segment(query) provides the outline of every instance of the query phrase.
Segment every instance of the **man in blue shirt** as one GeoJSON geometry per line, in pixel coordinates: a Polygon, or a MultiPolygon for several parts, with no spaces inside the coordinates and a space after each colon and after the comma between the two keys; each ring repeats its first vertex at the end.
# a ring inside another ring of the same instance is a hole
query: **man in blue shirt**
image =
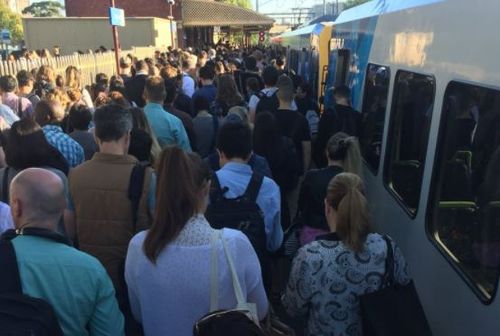
{"type": "Polygon", "coordinates": [[[67,204],[62,180],[52,172],[38,168],[29,168],[18,174],[11,183],[11,211],[15,225],[20,234],[12,240],[16,255],[23,293],[30,296],[43,299],[53,307],[65,335],[124,335],[124,320],[117,303],[112,283],[105,270],[98,260],[68,245],[64,237],[56,234],[58,223],[67,204]]]}
{"type": "Polygon", "coordinates": [[[186,151],[191,151],[191,147],[187,135],[186,131],[180,119],[164,110],[163,106],[166,96],[166,90],[164,80],[160,77],[149,77],[146,82],[144,95],[147,103],[144,109],[147,118],[153,131],[156,136],[161,147],[164,147],[170,145],[177,145],[186,151]]]}
{"type": "MultiPolygon", "coordinates": [[[[252,176],[252,168],[247,164],[252,154],[252,133],[248,125],[240,123],[227,123],[220,128],[217,143],[217,147],[220,157],[220,164],[222,168],[216,173],[222,189],[228,188],[224,196],[227,198],[236,198],[244,194],[252,176]]],[[[264,216],[265,229],[267,240],[267,251],[274,252],[281,246],[283,238],[283,231],[281,225],[280,190],[276,183],[265,176],[256,201],[264,216]]]]}
{"type": "Polygon", "coordinates": [[[198,96],[202,96],[206,98],[209,104],[211,104],[215,101],[217,93],[217,89],[214,84],[215,70],[213,65],[208,64],[200,68],[199,72],[199,76],[202,86],[194,93],[193,97],[193,101],[198,96]]]}
{"type": "Polygon", "coordinates": [[[70,168],[74,168],[84,162],[85,159],[83,147],[69,136],[63,132],[62,128],[59,125],[65,117],[65,113],[64,110],[60,104],[54,101],[50,101],[42,100],[36,105],[34,114],[35,120],[42,128],[46,138],[50,145],[56,148],[65,158],[70,168]]]}

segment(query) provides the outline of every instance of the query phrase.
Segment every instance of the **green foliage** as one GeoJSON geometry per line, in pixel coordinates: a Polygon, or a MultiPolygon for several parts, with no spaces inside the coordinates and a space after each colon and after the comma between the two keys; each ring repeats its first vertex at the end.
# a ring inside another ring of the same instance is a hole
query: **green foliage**
{"type": "Polygon", "coordinates": [[[250,0],[215,0],[217,1],[226,3],[249,9],[252,9],[252,4],[250,0]]]}
{"type": "Polygon", "coordinates": [[[10,30],[11,34],[12,42],[14,44],[21,42],[23,38],[23,30],[22,23],[20,15],[11,11],[9,7],[2,3],[0,3],[0,29],[6,29],[10,30]]]}
{"type": "Polygon", "coordinates": [[[362,4],[367,2],[371,0],[346,0],[344,4],[344,5],[343,9],[345,10],[362,4]]]}
{"type": "Polygon", "coordinates": [[[24,14],[29,14],[35,17],[58,17],[62,16],[60,11],[64,10],[64,6],[60,3],[56,1],[43,1],[34,3],[27,7],[21,12],[24,14]]]}

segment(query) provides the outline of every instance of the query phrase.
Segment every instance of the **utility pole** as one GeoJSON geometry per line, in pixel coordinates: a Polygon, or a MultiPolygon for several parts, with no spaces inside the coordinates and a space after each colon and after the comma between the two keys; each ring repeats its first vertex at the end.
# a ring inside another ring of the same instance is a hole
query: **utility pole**
{"type": "Polygon", "coordinates": [[[327,13],[327,5],[326,0],[323,0],[323,15],[325,16],[327,13]]]}
{"type": "Polygon", "coordinates": [[[259,0],[256,0],[256,12],[259,12],[259,0]]]}
{"type": "MultiPolygon", "coordinates": [[[[116,25],[112,25],[113,40],[114,46],[115,55],[116,67],[116,74],[119,75],[120,73],[119,59],[120,57],[120,49],[119,42],[118,29],[116,25]]],[[[110,0],[110,6],[114,8],[115,6],[115,0],[110,0]]]]}

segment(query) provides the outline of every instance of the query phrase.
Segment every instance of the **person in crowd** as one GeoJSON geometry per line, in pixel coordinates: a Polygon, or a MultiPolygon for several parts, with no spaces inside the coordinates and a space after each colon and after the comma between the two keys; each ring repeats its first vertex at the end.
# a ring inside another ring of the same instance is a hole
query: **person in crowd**
{"type": "Polygon", "coordinates": [[[133,121],[133,129],[139,129],[144,131],[148,133],[152,140],[151,152],[150,161],[152,163],[156,162],[156,160],[159,156],[161,152],[161,147],[158,142],[157,138],[152,129],[144,112],[141,108],[133,107],[128,110],[131,112],[133,121]]]}
{"type": "Polygon", "coordinates": [[[311,170],[306,173],[300,189],[298,202],[299,222],[301,229],[300,239],[301,245],[305,245],[311,242],[318,236],[329,232],[329,228],[327,222],[324,211],[324,200],[326,196],[327,188],[328,183],[337,175],[343,172],[347,172],[362,176],[362,161],[358,141],[355,137],[351,137],[344,133],[339,132],[330,138],[327,144],[326,153],[328,164],[326,168],[311,170]]]}
{"type": "Polygon", "coordinates": [[[133,128],[130,134],[130,143],[129,147],[128,154],[133,156],[139,161],[141,165],[151,166],[152,162],[151,150],[153,142],[151,136],[146,131],[137,128],[133,128]]]}
{"type": "Polygon", "coordinates": [[[182,90],[183,94],[184,94],[191,99],[195,91],[195,82],[192,76],[193,71],[196,69],[196,62],[197,64],[196,56],[188,54],[184,56],[181,64],[182,68],[182,90]]]}
{"type": "Polygon", "coordinates": [[[222,123],[223,123],[227,122],[230,118],[237,122],[242,122],[242,123],[247,125],[251,128],[253,128],[253,124],[250,123],[249,119],[248,110],[246,107],[242,106],[234,106],[229,109],[228,114],[222,121],[222,123]],[[237,119],[235,118],[233,117],[237,117],[237,119]]]}
{"type": "Polygon", "coordinates": [[[33,76],[28,70],[22,70],[17,73],[16,77],[18,84],[18,96],[23,97],[29,100],[34,108],[40,100],[34,89],[35,85],[35,81],[33,76]]]}
{"type": "Polygon", "coordinates": [[[128,57],[121,57],[120,60],[120,71],[119,76],[123,79],[124,83],[126,83],[130,80],[132,79],[132,75],[131,71],[132,65],[132,60],[128,57]]]}
{"type": "MultiPolygon", "coordinates": [[[[384,272],[388,249],[386,241],[383,236],[372,231],[367,201],[364,195],[364,186],[361,178],[352,173],[343,173],[338,175],[329,183],[324,206],[330,233],[318,237],[317,240],[301,248],[294,259],[287,287],[281,303],[290,316],[307,318],[306,336],[343,335],[363,336],[360,314],[359,296],[379,290],[384,272]]],[[[410,281],[407,264],[399,248],[389,237],[394,253],[396,283],[405,284],[410,281]]]]}
{"type": "Polygon", "coordinates": [[[215,286],[219,289],[216,297],[219,309],[235,309],[237,301],[233,291],[229,290],[233,286],[222,242],[212,238],[220,232],[228,247],[246,300],[257,305],[257,312],[259,319],[263,319],[268,311],[268,301],[264,290],[258,258],[247,237],[239,231],[228,229],[219,231],[212,229],[204,216],[207,206],[210,187],[210,171],[196,154],[187,154],[177,146],[165,148],[159,160],[158,171],[158,198],[154,221],[151,229],[137,234],[130,243],[127,254],[125,270],[125,276],[134,317],[142,323],[146,335],[156,336],[165,335],[191,336],[195,322],[210,311],[211,288],[215,286]],[[218,271],[215,277],[217,283],[212,283],[211,266],[212,252],[217,259],[218,271]]]}
{"type": "Polygon", "coordinates": [[[5,140],[2,140],[5,156],[6,167],[0,169],[0,200],[5,203],[9,204],[9,187],[12,180],[20,171],[29,168],[38,167],[50,170],[59,176],[64,183],[66,194],[68,194],[67,181],[66,175],[68,174],[69,169],[67,161],[59,151],[48,143],[42,128],[32,119],[23,119],[14,123],[9,131],[4,134],[5,140]]]}
{"type": "Polygon", "coordinates": [[[303,82],[296,88],[295,103],[296,103],[298,112],[305,116],[308,121],[311,133],[311,138],[315,139],[317,135],[320,117],[320,111],[319,107],[317,103],[312,97],[311,86],[307,82],[303,82]]]}
{"type": "Polygon", "coordinates": [[[163,108],[163,104],[166,98],[166,90],[164,80],[160,77],[149,77],[146,82],[144,95],[147,103],[144,109],[147,118],[157,138],[158,142],[162,148],[168,145],[176,144],[187,151],[191,151],[191,147],[187,135],[186,131],[180,119],[173,115],[167,112],[163,108]]]}
{"type": "MultiPolygon", "coordinates": [[[[217,150],[220,156],[220,163],[221,169],[216,172],[221,188],[227,190],[224,196],[228,198],[235,198],[244,194],[253,174],[252,168],[247,164],[252,154],[252,132],[249,126],[242,123],[225,123],[219,130],[217,141],[217,150]]],[[[264,214],[265,229],[267,238],[267,250],[274,253],[281,245],[283,238],[283,232],[281,224],[281,208],[280,191],[278,185],[269,178],[265,177],[258,195],[257,200],[257,204],[264,214]]]]}
{"type": "Polygon", "coordinates": [[[315,148],[315,161],[318,167],[324,167],[327,163],[324,155],[326,145],[331,136],[339,132],[343,132],[349,135],[359,137],[361,131],[362,117],[360,113],[351,107],[351,90],[345,85],[339,85],[333,91],[333,95],[335,103],[334,108],[327,108],[321,117],[318,127],[318,133],[315,148]]]}
{"type": "Polygon", "coordinates": [[[88,90],[84,88],[81,82],[81,74],[79,70],[74,66],[70,66],[66,68],[65,75],[66,75],[65,80],[65,84],[68,89],[76,91],[81,93],[81,102],[89,108],[93,109],[94,107],[92,98],[88,90]]]}
{"type": "Polygon", "coordinates": [[[215,143],[216,135],[219,125],[218,117],[209,113],[210,108],[208,100],[202,95],[194,96],[194,108],[197,114],[197,115],[193,120],[194,131],[198,142],[197,151],[202,158],[205,158],[215,150],[215,143]]]}
{"type": "Polygon", "coordinates": [[[121,76],[113,75],[110,79],[109,88],[109,92],[118,92],[124,97],[128,100],[126,91],[125,82],[123,78],[121,76]]]}
{"type": "Polygon", "coordinates": [[[9,128],[14,122],[19,120],[20,119],[18,115],[8,106],[2,103],[1,102],[1,97],[0,100],[0,112],[1,122],[0,129],[2,130],[5,128],[9,128]]]}
{"type": "Polygon", "coordinates": [[[215,75],[215,71],[213,65],[208,64],[200,68],[199,73],[199,78],[201,83],[201,87],[194,92],[192,99],[195,100],[197,96],[204,96],[210,105],[214,102],[217,95],[217,89],[214,84],[215,75]]]}
{"type": "Polygon", "coordinates": [[[131,106],[129,102],[121,92],[115,91],[111,91],[108,95],[111,101],[111,103],[122,106],[122,107],[126,108],[130,108],[131,106]]]}
{"type": "Polygon", "coordinates": [[[34,114],[35,120],[42,128],[49,143],[62,153],[68,163],[70,168],[74,168],[80,164],[85,160],[84,151],[81,145],[66,134],[63,131],[60,125],[65,115],[64,110],[58,102],[51,100],[53,101],[42,100],[36,105],[34,114]]]}
{"type": "Polygon", "coordinates": [[[257,66],[257,62],[254,56],[247,56],[244,61],[245,67],[245,71],[240,74],[240,83],[239,87],[240,91],[244,97],[248,97],[249,93],[248,89],[246,83],[247,85],[248,80],[253,79],[257,81],[257,85],[258,87],[255,92],[259,92],[265,86],[260,75],[257,66]]]}
{"type": "Polygon", "coordinates": [[[288,205],[286,201],[289,193],[297,187],[299,172],[299,161],[293,141],[288,137],[281,135],[280,127],[275,117],[270,112],[262,112],[257,116],[253,136],[254,148],[254,152],[262,156],[266,159],[270,166],[273,178],[280,188],[281,200],[282,226],[286,228],[290,225],[290,215],[288,205]]]}
{"type": "Polygon", "coordinates": [[[246,100],[248,104],[252,99],[258,99],[258,94],[260,90],[260,86],[259,82],[257,78],[248,78],[246,82],[246,93],[247,91],[246,100]],[[255,98],[252,97],[256,96],[255,97],[255,98]]]}
{"type": "Polygon", "coordinates": [[[99,150],[91,159],[70,172],[69,183],[71,198],[69,209],[74,210],[65,217],[66,230],[69,237],[77,241],[81,250],[95,257],[102,263],[112,280],[122,312],[126,315],[127,326],[132,325],[129,316],[127,293],[123,275],[123,266],[129,241],[136,233],[150,227],[152,220],[152,209],[154,209],[156,182],[151,168],[142,169],[142,177],[137,175],[137,159],[127,154],[130,141],[130,133],[132,129],[132,116],[130,111],[117,105],[107,105],[97,109],[94,115],[95,135],[99,150]],[[140,190],[138,199],[130,199],[129,190],[140,190]]]}
{"type": "Polygon", "coordinates": [[[309,169],[311,161],[311,138],[309,125],[305,117],[293,108],[294,92],[294,87],[293,82],[286,74],[279,77],[277,84],[278,89],[276,96],[279,102],[279,105],[278,109],[271,111],[281,128],[282,135],[291,138],[294,142],[296,151],[300,161],[300,176],[309,169]]]}
{"type": "Polygon", "coordinates": [[[0,235],[4,233],[6,231],[14,228],[14,224],[11,212],[10,206],[4,202],[0,202],[0,235]]]}
{"type": "Polygon", "coordinates": [[[178,94],[178,90],[177,81],[170,79],[165,79],[166,98],[164,104],[164,109],[169,113],[175,116],[181,120],[187,134],[191,148],[194,150],[197,148],[197,140],[196,135],[194,129],[193,120],[191,116],[188,112],[181,110],[176,107],[174,102],[176,101],[178,94]]]}
{"type": "Polygon", "coordinates": [[[277,89],[276,85],[279,77],[279,73],[276,68],[272,66],[267,66],[264,70],[262,74],[262,78],[264,83],[265,88],[260,91],[258,95],[254,95],[249,102],[249,108],[251,119],[254,122],[256,113],[262,111],[266,111],[270,112],[277,109],[279,106],[279,102],[276,96],[277,89]],[[261,100],[263,101],[260,105],[259,109],[258,106],[261,100]]]}
{"type": "Polygon", "coordinates": [[[284,74],[288,75],[288,73],[285,67],[286,67],[286,57],[282,55],[279,55],[276,59],[275,68],[279,71],[280,75],[284,74]]]}
{"type": "Polygon", "coordinates": [[[36,74],[35,92],[41,99],[45,98],[47,94],[55,90],[56,86],[55,81],[56,77],[54,69],[50,66],[46,65],[41,65],[36,74]]]}
{"type": "Polygon", "coordinates": [[[135,76],[133,78],[126,82],[126,90],[128,99],[139,107],[143,108],[147,104],[143,97],[146,81],[149,75],[149,67],[146,62],[141,60],[137,62],[135,66],[136,70],[135,76]]]}
{"type": "Polygon", "coordinates": [[[218,83],[217,91],[217,95],[215,100],[211,107],[211,113],[215,115],[220,118],[225,117],[228,113],[229,109],[235,106],[244,106],[245,102],[242,96],[238,91],[234,78],[229,74],[225,74],[220,77],[218,83]]]}
{"type": "Polygon", "coordinates": [[[90,160],[94,154],[98,150],[97,145],[95,141],[93,133],[89,132],[90,124],[92,120],[92,114],[91,109],[84,105],[73,105],[69,112],[69,122],[73,130],[69,135],[73,139],[81,145],[84,151],[85,160],[90,160]]]}
{"type": "Polygon", "coordinates": [[[16,92],[18,87],[17,80],[14,76],[8,75],[0,77],[0,88],[1,100],[3,104],[9,107],[21,118],[31,118],[33,114],[33,107],[31,102],[26,98],[17,95],[16,92]]]}
{"type": "Polygon", "coordinates": [[[124,321],[115,298],[115,292],[109,277],[100,262],[92,257],[71,247],[67,238],[57,232],[58,224],[66,205],[63,182],[55,173],[39,168],[30,168],[18,174],[13,180],[11,186],[11,212],[18,234],[12,230],[3,235],[10,235],[16,255],[23,293],[30,296],[43,299],[51,305],[55,312],[64,335],[124,335],[124,321]]]}

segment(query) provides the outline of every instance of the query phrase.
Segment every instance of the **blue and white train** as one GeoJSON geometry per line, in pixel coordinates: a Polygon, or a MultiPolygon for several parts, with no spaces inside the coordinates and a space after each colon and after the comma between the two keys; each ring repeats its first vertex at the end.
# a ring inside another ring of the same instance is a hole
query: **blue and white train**
{"type": "Polygon", "coordinates": [[[372,213],[377,230],[388,233],[398,241],[409,263],[412,275],[434,334],[440,336],[500,336],[500,298],[497,294],[500,270],[500,35],[497,28],[500,11],[500,0],[376,0],[343,12],[333,24],[331,40],[327,88],[344,83],[352,88],[352,103],[363,115],[363,130],[360,139],[366,168],[365,177],[372,213]]]}

